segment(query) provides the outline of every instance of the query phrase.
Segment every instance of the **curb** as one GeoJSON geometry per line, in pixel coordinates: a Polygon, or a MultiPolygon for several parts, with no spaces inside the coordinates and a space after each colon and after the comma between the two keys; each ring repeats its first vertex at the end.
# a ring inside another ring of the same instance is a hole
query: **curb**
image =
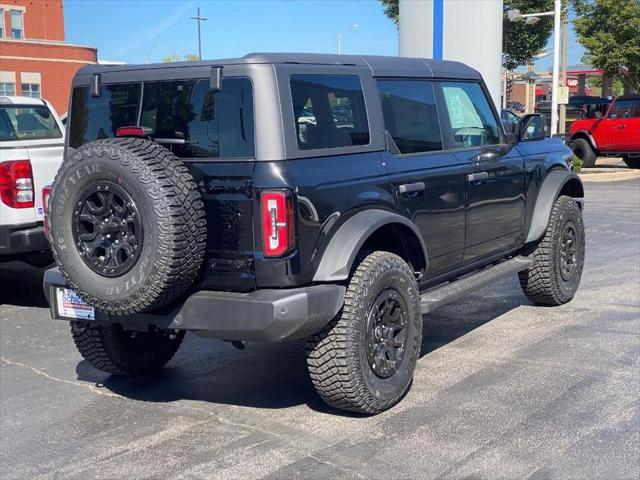
{"type": "Polygon", "coordinates": [[[640,178],[640,170],[621,170],[623,171],[609,172],[593,172],[591,173],[587,172],[583,172],[579,174],[580,177],[583,182],[603,182],[620,181],[633,179],[640,178]]]}

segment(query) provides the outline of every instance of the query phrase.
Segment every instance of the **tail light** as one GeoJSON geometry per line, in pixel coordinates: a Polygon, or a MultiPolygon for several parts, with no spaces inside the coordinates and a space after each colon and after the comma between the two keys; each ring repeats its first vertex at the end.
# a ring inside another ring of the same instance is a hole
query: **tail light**
{"type": "Polygon", "coordinates": [[[34,208],[34,193],[32,169],[31,164],[29,160],[18,160],[14,161],[0,162],[0,200],[6,205],[13,208],[34,208]]]}
{"type": "Polygon", "coordinates": [[[44,231],[46,238],[50,240],[49,214],[49,200],[51,195],[52,187],[49,185],[43,188],[42,193],[43,206],[44,216],[44,231]]]}
{"type": "Polygon", "coordinates": [[[293,203],[291,195],[285,191],[264,191],[261,195],[261,210],[263,242],[263,251],[265,256],[272,257],[282,256],[293,248],[294,236],[293,203]]]}

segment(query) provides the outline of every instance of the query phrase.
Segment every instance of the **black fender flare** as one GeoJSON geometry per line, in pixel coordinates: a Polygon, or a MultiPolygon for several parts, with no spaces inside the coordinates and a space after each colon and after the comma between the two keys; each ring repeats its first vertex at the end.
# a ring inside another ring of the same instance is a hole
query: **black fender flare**
{"type": "Polygon", "coordinates": [[[585,138],[590,144],[594,151],[597,151],[598,149],[595,139],[589,131],[585,130],[580,130],[576,132],[571,136],[571,142],[579,138],[585,138]]]}
{"type": "Polygon", "coordinates": [[[565,185],[569,184],[571,195],[574,198],[582,199],[584,196],[584,190],[580,178],[573,172],[566,170],[552,170],[544,179],[538,194],[531,221],[525,242],[528,243],[540,239],[544,234],[546,230],[553,205],[560,194],[565,185]]]}
{"type": "Polygon", "coordinates": [[[380,209],[369,209],[355,214],[339,227],[331,239],[324,252],[313,279],[314,282],[332,282],[344,280],[349,277],[350,271],[358,253],[369,237],[380,228],[391,224],[395,224],[409,229],[415,236],[422,249],[422,253],[424,257],[425,271],[428,266],[428,259],[427,250],[423,238],[416,226],[408,219],[395,213],[380,209]]]}

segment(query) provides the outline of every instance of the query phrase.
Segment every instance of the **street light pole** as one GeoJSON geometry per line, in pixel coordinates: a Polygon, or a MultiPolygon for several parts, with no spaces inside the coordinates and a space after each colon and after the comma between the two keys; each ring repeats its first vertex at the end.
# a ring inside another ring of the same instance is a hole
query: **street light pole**
{"type": "Polygon", "coordinates": [[[156,44],[158,45],[153,45],[149,50],[146,59],[146,64],[149,64],[151,54],[154,49],[157,48],[161,47],[161,45],[160,45],[156,44]]]}
{"type": "Polygon", "coordinates": [[[507,10],[507,14],[508,20],[512,22],[523,21],[529,25],[533,25],[539,21],[539,17],[546,16],[554,16],[554,22],[553,59],[552,86],[551,130],[552,136],[558,133],[558,97],[560,40],[561,10],[561,0],[554,0],[554,11],[539,13],[522,14],[518,9],[507,10]]]}
{"type": "MultiPolygon", "coordinates": [[[[568,88],[567,81],[567,55],[568,33],[568,14],[567,7],[565,6],[562,13],[562,27],[560,63],[560,83],[563,88],[568,88]]],[[[566,104],[563,103],[559,105],[559,125],[558,130],[560,134],[564,134],[566,130],[566,104]]]]}
{"type": "Polygon", "coordinates": [[[550,134],[552,136],[558,133],[558,93],[560,53],[561,12],[561,0],[554,0],[554,28],[553,51],[552,91],[551,124],[550,134]]]}
{"type": "Polygon", "coordinates": [[[197,11],[197,16],[195,17],[190,17],[190,19],[195,20],[197,21],[198,41],[198,59],[200,60],[202,59],[201,46],[201,22],[207,20],[207,18],[203,17],[200,16],[200,10],[198,6],[197,11]]]}
{"type": "MultiPolygon", "coordinates": [[[[342,30],[338,35],[338,54],[342,54],[342,50],[343,38],[344,33],[342,30]]],[[[345,30],[358,28],[359,24],[353,24],[346,28],[345,30]]]]}

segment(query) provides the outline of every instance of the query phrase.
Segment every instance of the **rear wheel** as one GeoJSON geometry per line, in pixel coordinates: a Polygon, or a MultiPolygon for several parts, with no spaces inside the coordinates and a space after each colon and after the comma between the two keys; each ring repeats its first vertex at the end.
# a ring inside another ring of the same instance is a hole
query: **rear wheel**
{"type": "Polygon", "coordinates": [[[629,168],[635,169],[639,169],[640,167],[640,155],[638,156],[632,157],[627,155],[623,157],[623,159],[626,164],[629,168]]]}
{"type": "Polygon", "coordinates": [[[72,337],[79,352],[93,367],[108,373],[126,376],[145,374],[161,368],[174,356],[184,337],[184,332],[177,333],[158,329],[142,332],[124,330],[118,325],[108,326],[92,325],[82,322],[71,322],[72,337]]]}
{"type": "Polygon", "coordinates": [[[585,241],[584,226],[581,212],[575,200],[567,196],[560,196],[553,206],[547,229],[542,240],[528,249],[525,253],[534,257],[535,263],[531,269],[519,273],[520,284],[527,298],[534,303],[539,304],[556,306],[569,302],[573,297],[579,285],[584,265],[585,251],[585,241]]]}
{"type": "Polygon", "coordinates": [[[577,157],[581,159],[583,163],[583,167],[589,168],[595,166],[597,155],[587,140],[583,138],[577,138],[571,142],[570,147],[572,151],[577,157]]]}
{"type": "Polygon", "coordinates": [[[418,289],[412,270],[399,256],[386,252],[378,251],[369,255],[361,261],[352,275],[345,296],[344,305],[338,316],[321,331],[307,339],[307,361],[311,379],[318,393],[325,402],[336,408],[361,413],[373,414],[381,412],[395,405],[407,391],[411,383],[422,340],[422,319],[418,289]]]}

